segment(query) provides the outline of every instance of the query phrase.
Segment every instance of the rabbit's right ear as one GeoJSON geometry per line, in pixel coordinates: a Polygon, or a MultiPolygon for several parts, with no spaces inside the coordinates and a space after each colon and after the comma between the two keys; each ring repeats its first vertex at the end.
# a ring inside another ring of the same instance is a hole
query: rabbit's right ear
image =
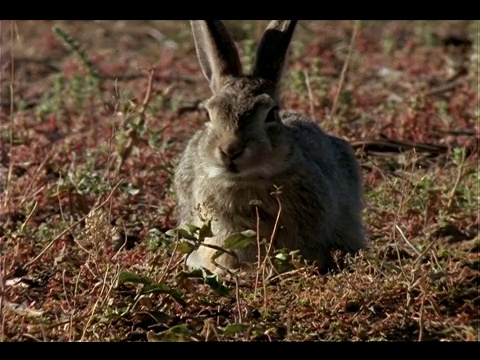
{"type": "Polygon", "coordinates": [[[253,75],[256,77],[260,77],[271,81],[278,87],[287,53],[297,22],[297,20],[272,20],[263,35],[257,49],[254,66],[253,67],[253,75]]]}
{"type": "Polygon", "coordinates": [[[203,73],[209,82],[212,90],[215,93],[222,85],[223,80],[227,77],[241,75],[242,69],[238,51],[224,24],[218,20],[190,20],[197,54],[203,73]]]}

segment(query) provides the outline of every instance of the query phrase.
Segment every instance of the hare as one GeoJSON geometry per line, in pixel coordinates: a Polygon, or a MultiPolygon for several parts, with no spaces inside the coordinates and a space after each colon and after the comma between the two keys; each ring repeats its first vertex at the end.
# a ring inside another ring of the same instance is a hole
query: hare
{"type": "MultiPolygon", "coordinates": [[[[260,238],[270,239],[276,223],[274,247],[298,250],[304,259],[316,261],[322,271],[328,270],[332,264],[331,250],[338,249],[348,252],[355,252],[365,246],[364,232],[361,219],[362,203],[362,191],[359,167],[351,147],[347,141],[327,134],[312,120],[292,111],[280,109],[280,81],[288,49],[296,24],[296,20],[272,20],[259,42],[251,74],[244,74],[237,49],[224,24],[218,20],[194,20],[191,24],[196,50],[202,72],[208,81],[213,94],[204,104],[210,120],[190,139],[175,171],[173,182],[178,203],[177,210],[180,226],[190,223],[199,226],[204,216],[212,218],[213,236],[205,239],[205,244],[220,248],[229,235],[250,229],[259,232],[260,238]],[[280,187],[278,198],[271,194],[280,187]],[[258,208],[252,205],[251,200],[257,200],[258,208]]],[[[216,249],[202,245],[187,256],[186,265],[192,268],[205,268],[217,274],[257,261],[257,245],[253,244],[247,248],[235,250],[236,256],[225,253],[211,261],[216,249]]]]}

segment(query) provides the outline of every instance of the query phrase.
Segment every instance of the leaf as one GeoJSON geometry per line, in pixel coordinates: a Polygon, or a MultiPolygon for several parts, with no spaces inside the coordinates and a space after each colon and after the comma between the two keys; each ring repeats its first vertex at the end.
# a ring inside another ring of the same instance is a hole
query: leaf
{"type": "Polygon", "coordinates": [[[183,298],[182,299],[183,293],[178,290],[172,288],[165,284],[161,284],[155,283],[156,284],[151,284],[147,285],[142,289],[141,293],[143,294],[162,293],[170,295],[173,299],[179,303],[180,305],[185,306],[187,305],[183,298]]]}
{"type": "Polygon", "coordinates": [[[158,334],[156,334],[152,331],[147,332],[147,338],[148,342],[182,342],[195,340],[198,336],[185,324],[181,324],[173,327],[158,334]]]}
{"type": "Polygon", "coordinates": [[[166,284],[162,284],[154,283],[155,284],[150,284],[145,286],[142,290],[142,294],[159,293],[167,293],[171,292],[171,288],[167,285],[166,284]]]}
{"type": "Polygon", "coordinates": [[[232,250],[243,249],[252,244],[254,239],[255,239],[255,232],[251,230],[248,230],[243,232],[234,234],[229,236],[225,241],[223,247],[232,250]]]}
{"type": "Polygon", "coordinates": [[[190,234],[194,234],[199,228],[199,227],[193,224],[189,223],[187,225],[188,231],[190,234]]]}
{"type": "Polygon", "coordinates": [[[171,229],[165,232],[165,235],[176,238],[180,239],[195,240],[196,240],[195,236],[190,232],[185,229],[179,228],[174,228],[176,229],[171,229]]]}
{"type": "Polygon", "coordinates": [[[189,272],[182,272],[177,275],[177,280],[180,281],[187,278],[199,278],[203,279],[204,283],[210,287],[215,293],[221,296],[224,296],[228,294],[229,290],[226,286],[222,285],[219,281],[218,276],[212,273],[206,269],[195,269],[189,272]]]}
{"type": "Polygon", "coordinates": [[[181,229],[177,229],[177,235],[179,239],[195,240],[196,240],[195,236],[188,231],[180,228],[181,229]]]}
{"type": "Polygon", "coordinates": [[[231,335],[248,330],[249,326],[249,325],[238,323],[234,323],[229,325],[223,330],[223,335],[231,335]]]}
{"type": "Polygon", "coordinates": [[[149,312],[144,312],[153,318],[156,322],[162,324],[166,324],[171,318],[169,315],[162,311],[147,311],[149,312]]]}
{"type": "Polygon", "coordinates": [[[193,251],[195,247],[194,245],[187,241],[181,241],[183,242],[178,242],[171,245],[172,248],[176,248],[176,251],[181,253],[183,254],[187,254],[193,251]]]}
{"type": "Polygon", "coordinates": [[[221,296],[226,296],[229,292],[227,287],[221,284],[218,280],[218,276],[214,274],[210,273],[204,272],[203,278],[205,283],[206,284],[217,294],[221,296]]]}
{"type": "Polygon", "coordinates": [[[177,229],[170,229],[166,231],[165,234],[166,235],[172,237],[176,237],[177,233],[177,229]]]}
{"type": "Polygon", "coordinates": [[[203,224],[199,231],[199,239],[203,240],[204,239],[207,237],[212,237],[213,235],[213,233],[211,227],[211,221],[206,222],[208,223],[203,224]]]}
{"type": "Polygon", "coordinates": [[[203,273],[202,269],[194,269],[194,270],[187,272],[183,271],[179,273],[176,277],[177,277],[177,281],[180,281],[187,278],[203,278],[203,273]]]}
{"type": "Polygon", "coordinates": [[[130,272],[125,271],[120,273],[117,282],[117,286],[118,286],[125,283],[138,283],[142,284],[147,285],[151,284],[153,281],[148,277],[130,272]]]}
{"type": "Polygon", "coordinates": [[[187,302],[182,298],[183,294],[183,293],[178,290],[172,290],[169,294],[175,301],[183,307],[185,307],[187,306],[187,302]]]}

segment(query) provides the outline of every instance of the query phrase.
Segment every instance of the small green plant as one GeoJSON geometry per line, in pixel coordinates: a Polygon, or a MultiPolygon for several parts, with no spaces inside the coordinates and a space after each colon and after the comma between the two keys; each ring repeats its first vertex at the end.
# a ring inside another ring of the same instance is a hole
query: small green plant
{"type": "Polygon", "coordinates": [[[301,261],[301,257],[298,250],[278,249],[274,251],[272,258],[273,258],[273,264],[278,272],[280,273],[299,268],[303,266],[301,261]]]}
{"type": "Polygon", "coordinates": [[[212,229],[212,219],[203,219],[202,226],[197,226],[193,224],[189,224],[183,228],[179,228],[168,231],[166,234],[176,239],[172,246],[174,246],[176,250],[182,253],[187,254],[202,246],[213,247],[216,251],[212,257],[212,263],[216,264],[215,260],[224,253],[237,257],[234,250],[244,249],[254,243],[255,237],[255,232],[250,230],[233,234],[224,240],[223,246],[221,247],[205,243],[205,239],[214,236],[212,229]]]}
{"type": "Polygon", "coordinates": [[[242,41],[243,48],[242,55],[242,63],[244,64],[245,72],[250,72],[252,68],[256,49],[257,44],[255,43],[257,42],[252,39],[246,39],[242,41]]]}
{"type": "Polygon", "coordinates": [[[176,302],[183,306],[187,305],[183,298],[183,293],[179,290],[171,287],[163,283],[157,283],[147,276],[143,275],[139,275],[135,273],[131,272],[121,272],[118,277],[116,285],[117,288],[124,284],[128,284],[139,285],[139,289],[134,299],[134,300],[125,312],[126,313],[133,310],[133,309],[138,303],[141,299],[152,294],[165,294],[176,302]]]}
{"type": "Polygon", "coordinates": [[[415,27],[415,34],[419,40],[421,44],[423,44],[426,46],[434,46],[438,43],[437,42],[436,38],[433,36],[434,32],[431,23],[427,20],[417,20],[419,21],[415,21],[416,26],[415,27]]]}
{"type": "Polygon", "coordinates": [[[55,76],[53,89],[51,92],[44,95],[42,100],[35,110],[38,117],[43,118],[51,114],[55,114],[56,117],[60,117],[61,113],[65,111],[65,99],[67,91],[67,85],[64,76],[61,74],[56,74],[55,76]]]}
{"type": "Polygon", "coordinates": [[[97,86],[101,78],[97,70],[94,65],[90,60],[86,52],[81,45],[79,41],[75,39],[63,29],[55,25],[52,29],[54,34],[62,43],[68,50],[75,54],[82,64],[87,68],[89,76],[89,81],[93,85],[97,86]]]}

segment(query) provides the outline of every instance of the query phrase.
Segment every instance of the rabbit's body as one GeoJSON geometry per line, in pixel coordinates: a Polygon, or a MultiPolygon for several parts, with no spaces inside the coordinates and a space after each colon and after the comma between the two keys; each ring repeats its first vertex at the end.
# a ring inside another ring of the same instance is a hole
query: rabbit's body
{"type": "MultiPolygon", "coordinates": [[[[193,27],[199,56],[205,74],[210,80],[214,95],[206,104],[211,120],[205,127],[199,130],[188,143],[175,173],[174,183],[178,201],[178,214],[182,225],[190,223],[201,225],[201,217],[212,218],[213,237],[205,239],[206,243],[220,247],[229,235],[251,229],[259,232],[260,238],[270,239],[276,223],[281,203],[281,211],[274,239],[274,248],[298,249],[304,258],[317,261],[323,269],[330,265],[332,249],[355,251],[365,246],[361,219],[362,199],[359,169],[351,147],[346,141],[324,133],[316,123],[290,111],[279,111],[276,97],[279,72],[274,73],[274,77],[244,76],[236,73],[236,51],[221,43],[226,37],[222,24],[210,23],[195,22],[193,27]],[[207,41],[213,41],[213,46],[224,47],[230,60],[216,59],[227,64],[216,63],[198,48],[207,41]],[[222,74],[221,69],[233,72],[235,76],[222,74]],[[257,208],[251,204],[251,200],[259,200],[257,208]],[[202,56],[208,60],[208,65],[202,64],[202,56]],[[279,188],[278,200],[274,193],[279,188]]],[[[187,264],[192,267],[205,267],[215,272],[219,272],[211,260],[216,250],[202,245],[188,256],[187,264]]],[[[257,246],[253,245],[248,248],[235,251],[241,263],[257,261],[257,246]]],[[[225,254],[214,260],[222,266],[231,269],[239,265],[235,257],[225,254]]],[[[281,58],[278,67],[284,63],[281,58]]]]}

